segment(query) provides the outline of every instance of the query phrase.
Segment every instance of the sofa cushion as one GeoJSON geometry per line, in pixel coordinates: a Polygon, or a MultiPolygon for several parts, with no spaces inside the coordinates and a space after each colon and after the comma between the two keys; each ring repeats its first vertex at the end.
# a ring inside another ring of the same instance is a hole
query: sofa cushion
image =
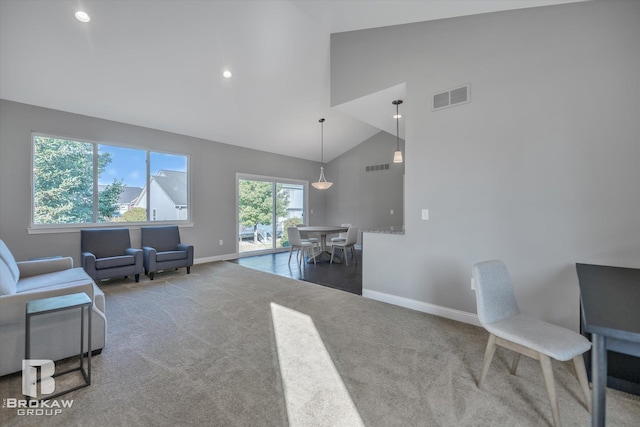
{"type": "Polygon", "coordinates": [[[187,252],[185,251],[168,251],[164,252],[158,252],[156,258],[157,262],[169,261],[182,259],[186,259],[187,257],[187,252]]]}
{"type": "Polygon", "coordinates": [[[16,284],[20,277],[20,272],[14,257],[9,249],[4,242],[0,239],[0,257],[4,262],[16,284]]]}
{"type": "Polygon", "coordinates": [[[126,255],[124,256],[118,256],[100,259],[96,259],[96,269],[102,269],[119,267],[131,265],[135,265],[135,257],[130,255],[126,255]]]}
{"type": "Polygon", "coordinates": [[[19,293],[36,290],[40,288],[51,287],[79,282],[92,282],[92,280],[82,268],[74,268],[45,274],[27,277],[20,280],[17,286],[17,292],[19,293]]]}
{"type": "Polygon", "coordinates": [[[5,295],[10,295],[16,293],[16,286],[17,282],[14,278],[6,264],[2,258],[0,258],[0,296],[5,295]]]}

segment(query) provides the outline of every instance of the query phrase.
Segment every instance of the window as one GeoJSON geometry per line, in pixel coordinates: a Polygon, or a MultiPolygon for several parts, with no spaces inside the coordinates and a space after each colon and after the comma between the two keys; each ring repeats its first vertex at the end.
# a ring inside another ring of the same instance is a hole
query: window
{"type": "Polygon", "coordinates": [[[280,250],[289,246],[286,228],[291,225],[303,223],[306,202],[307,183],[303,181],[288,180],[268,177],[237,174],[237,184],[238,234],[238,253],[242,254],[250,252],[271,252],[280,250]]]}
{"type": "Polygon", "coordinates": [[[62,138],[40,134],[33,134],[33,225],[89,224],[121,222],[125,223],[153,221],[189,221],[188,160],[186,155],[171,154],[62,138]]]}

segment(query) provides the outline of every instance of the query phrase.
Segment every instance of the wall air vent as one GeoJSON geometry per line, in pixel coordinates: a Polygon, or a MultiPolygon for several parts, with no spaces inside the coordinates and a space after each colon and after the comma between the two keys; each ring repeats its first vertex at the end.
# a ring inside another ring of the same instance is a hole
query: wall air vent
{"type": "Polygon", "coordinates": [[[470,102],[470,84],[469,84],[442,92],[437,93],[433,95],[433,111],[453,106],[470,102]]]}
{"type": "Polygon", "coordinates": [[[385,170],[389,170],[389,165],[388,163],[386,164],[374,165],[364,167],[366,172],[380,171],[385,170]]]}

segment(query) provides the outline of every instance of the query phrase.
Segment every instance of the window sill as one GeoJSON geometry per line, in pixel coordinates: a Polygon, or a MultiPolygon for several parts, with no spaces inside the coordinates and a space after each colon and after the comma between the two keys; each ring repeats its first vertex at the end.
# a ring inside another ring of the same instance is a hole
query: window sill
{"type": "Polygon", "coordinates": [[[176,225],[180,227],[192,227],[195,225],[190,221],[181,221],[177,222],[167,221],[154,221],[156,222],[142,223],[120,223],[116,224],[112,223],[105,224],[101,223],[100,224],[66,225],[33,225],[27,228],[28,234],[48,234],[71,233],[76,233],[83,229],[92,228],[127,228],[136,230],[146,226],[176,225]]]}

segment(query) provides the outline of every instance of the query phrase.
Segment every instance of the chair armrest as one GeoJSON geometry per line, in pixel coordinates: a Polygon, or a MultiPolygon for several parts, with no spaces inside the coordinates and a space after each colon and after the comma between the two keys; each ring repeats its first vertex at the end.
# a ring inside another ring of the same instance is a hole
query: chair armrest
{"type": "Polygon", "coordinates": [[[154,272],[157,270],[156,264],[157,256],[157,252],[155,248],[146,246],[142,246],[143,254],[143,263],[144,267],[147,271],[154,272]]]}
{"type": "Polygon", "coordinates": [[[27,291],[9,295],[0,296],[0,325],[12,324],[24,321],[25,315],[25,307],[27,302],[33,300],[82,292],[86,293],[94,301],[94,282],[88,278],[85,280],[79,280],[74,282],[43,288],[39,288],[31,291],[27,291]]]}
{"type": "Polygon", "coordinates": [[[193,251],[193,245],[179,243],[177,246],[177,250],[180,251],[185,251],[190,252],[188,251],[193,251]]]}
{"type": "Polygon", "coordinates": [[[125,251],[126,254],[129,255],[136,257],[137,253],[142,254],[143,250],[142,249],[132,248],[127,248],[125,251]]]}
{"type": "Polygon", "coordinates": [[[188,252],[187,253],[187,262],[188,266],[193,264],[194,252],[194,246],[190,244],[185,244],[179,243],[177,246],[177,250],[184,251],[188,252]]]}
{"type": "Polygon", "coordinates": [[[70,257],[64,257],[60,258],[44,259],[26,261],[21,261],[16,263],[19,269],[21,277],[28,277],[65,270],[73,268],[73,259],[70,257]]]}

